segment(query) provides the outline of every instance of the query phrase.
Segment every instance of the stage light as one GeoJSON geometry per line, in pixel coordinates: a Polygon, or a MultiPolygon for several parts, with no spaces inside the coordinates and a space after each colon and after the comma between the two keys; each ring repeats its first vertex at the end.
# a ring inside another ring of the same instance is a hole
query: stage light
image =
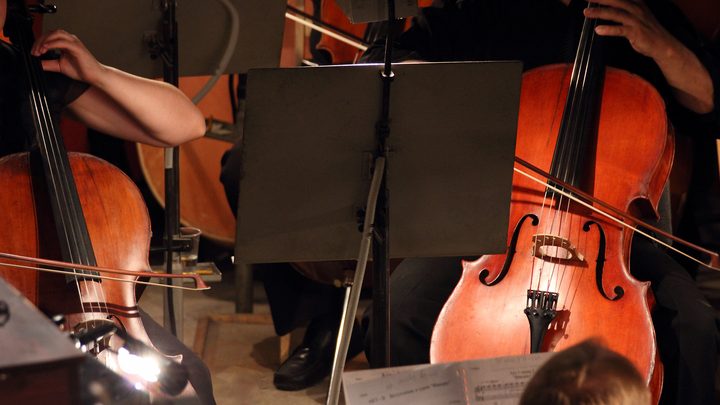
{"type": "Polygon", "coordinates": [[[124,347],[121,347],[118,351],[118,365],[123,373],[140,377],[145,382],[150,383],[154,383],[158,381],[161,371],[158,361],[151,356],[146,356],[133,354],[124,347]]]}

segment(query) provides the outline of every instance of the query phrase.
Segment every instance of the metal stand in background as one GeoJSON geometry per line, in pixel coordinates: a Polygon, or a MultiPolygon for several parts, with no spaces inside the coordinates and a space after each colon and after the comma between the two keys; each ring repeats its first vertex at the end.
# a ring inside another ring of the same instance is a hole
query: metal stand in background
{"type": "MultiPolygon", "coordinates": [[[[165,213],[164,256],[166,273],[182,273],[182,268],[179,264],[179,254],[177,246],[181,243],[179,232],[180,205],[179,200],[179,147],[165,148],[164,180],[165,184],[165,213]]],[[[159,51],[159,55],[163,64],[163,77],[164,81],[177,87],[179,86],[179,78],[178,31],[176,15],[177,0],[163,0],[162,5],[163,11],[162,26],[162,43],[158,45],[156,52],[159,51]]],[[[178,317],[176,308],[182,308],[183,302],[182,291],[177,289],[167,289],[164,304],[164,327],[174,335],[183,338],[183,321],[182,316],[178,317]]],[[[183,282],[168,278],[167,283],[179,284],[183,282]]]]}
{"type": "MultiPolygon", "coordinates": [[[[331,372],[331,377],[326,401],[327,405],[338,405],[341,383],[341,377],[346,360],[354,322],[356,317],[369,251],[369,242],[372,241],[373,263],[373,307],[370,364],[373,368],[387,367],[390,363],[389,338],[390,329],[389,320],[389,273],[390,244],[389,233],[389,190],[386,179],[387,171],[387,159],[390,151],[388,141],[390,134],[390,92],[393,79],[392,62],[393,29],[388,29],[385,45],[384,67],[381,73],[382,88],[381,99],[381,114],[376,124],[377,146],[373,168],[373,176],[367,202],[363,227],[363,235],[353,283],[347,287],[331,372]]],[[[387,0],[388,8],[388,27],[395,21],[395,0],[387,0]]]]}
{"type": "MultiPolygon", "coordinates": [[[[383,187],[386,168],[386,162],[385,157],[380,157],[375,160],[373,176],[366,206],[366,213],[363,225],[362,238],[353,281],[345,280],[345,292],[342,315],[333,360],[330,382],[326,402],[329,405],[338,403],[341,384],[341,376],[347,356],[348,349],[359,301],[371,245],[375,248],[378,230],[373,224],[376,214],[376,207],[380,199],[381,188],[383,187]]],[[[387,234],[387,226],[384,233],[387,234]]],[[[382,303],[388,303],[385,299],[382,303]]],[[[373,354],[375,349],[373,346],[373,354]]]]}
{"type": "MultiPolygon", "coordinates": [[[[373,235],[373,331],[371,339],[373,349],[371,355],[370,364],[375,368],[388,366],[390,362],[389,341],[389,260],[390,256],[389,221],[389,190],[386,179],[387,175],[387,163],[383,167],[382,181],[378,196],[378,210],[377,215],[374,219],[375,223],[373,235]]],[[[390,134],[390,91],[394,76],[392,69],[392,47],[394,42],[392,29],[388,29],[385,46],[384,67],[381,77],[382,82],[381,115],[376,126],[378,147],[376,159],[387,158],[390,151],[388,141],[390,134]]],[[[395,21],[395,0],[388,0],[388,28],[395,21]]],[[[362,280],[358,286],[362,285],[362,280]]]]}

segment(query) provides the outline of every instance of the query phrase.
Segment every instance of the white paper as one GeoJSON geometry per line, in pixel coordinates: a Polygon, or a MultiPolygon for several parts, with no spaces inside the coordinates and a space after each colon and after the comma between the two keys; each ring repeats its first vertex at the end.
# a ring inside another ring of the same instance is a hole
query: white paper
{"type": "Polygon", "coordinates": [[[344,373],[343,382],[346,405],[398,405],[439,404],[508,405],[517,404],[525,385],[535,372],[554,353],[539,353],[530,355],[494,358],[451,363],[433,364],[357,371],[344,373]]]}

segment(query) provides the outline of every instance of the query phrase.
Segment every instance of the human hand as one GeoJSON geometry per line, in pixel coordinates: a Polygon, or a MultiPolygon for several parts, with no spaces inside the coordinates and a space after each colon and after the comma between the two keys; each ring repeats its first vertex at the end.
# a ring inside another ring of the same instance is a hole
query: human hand
{"type": "Polygon", "coordinates": [[[617,23],[618,25],[599,24],[595,29],[596,34],[603,36],[621,36],[626,38],[634,50],[653,59],[660,69],[671,88],[676,100],[687,109],[699,114],[706,114],[714,109],[714,89],[711,77],[707,69],[695,54],[664,28],[656,19],[643,0],[586,0],[600,6],[585,9],[585,15],[589,18],[602,19],[617,23]]]}
{"type": "Polygon", "coordinates": [[[601,19],[614,22],[619,25],[611,25],[601,24],[594,29],[597,34],[603,36],[621,36],[627,39],[634,50],[659,62],[664,58],[669,57],[682,46],[657,20],[643,0],[586,0],[601,7],[585,8],[584,13],[586,17],[594,19],[601,19]]]}
{"type": "Polygon", "coordinates": [[[59,72],[73,79],[93,84],[97,82],[101,76],[104,66],[100,64],[80,40],[74,35],[62,30],[57,30],[45,34],[36,40],[31,50],[31,54],[38,57],[51,50],[56,50],[60,52],[60,58],[51,60],[42,60],[43,69],[47,71],[59,72]]]}

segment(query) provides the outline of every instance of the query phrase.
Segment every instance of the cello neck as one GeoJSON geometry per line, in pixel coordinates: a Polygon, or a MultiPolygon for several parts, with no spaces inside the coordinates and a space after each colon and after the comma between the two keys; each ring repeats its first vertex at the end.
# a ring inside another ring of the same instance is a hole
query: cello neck
{"type": "MultiPolygon", "coordinates": [[[[551,174],[567,183],[590,192],[588,180],[591,176],[591,168],[595,166],[594,161],[594,154],[597,137],[597,125],[599,118],[600,97],[602,90],[605,68],[602,58],[602,38],[595,34],[594,29],[597,24],[597,20],[585,18],[583,24],[572,72],[570,83],[557,142],[552,161],[551,174]]],[[[593,7],[593,3],[588,3],[588,7],[593,7]]]]}
{"type": "Polygon", "coordinates": [[[62,138],[56,129],[47,96],[46,86],[41,61],[29,53],[33,43],[32,20],[28,11],[18,2],[10,3],[8,18],[8,32],[14,46],[18,48],[26,80],[27,98],[31,111],[36,147],[31,154],[32,159],[41,162],[42,170],[37,170],[39,176],[43,179],[48,193],[61,253],[64,261],[92,266],[97,265],[72,172],[66,149],[62,138]]]}

